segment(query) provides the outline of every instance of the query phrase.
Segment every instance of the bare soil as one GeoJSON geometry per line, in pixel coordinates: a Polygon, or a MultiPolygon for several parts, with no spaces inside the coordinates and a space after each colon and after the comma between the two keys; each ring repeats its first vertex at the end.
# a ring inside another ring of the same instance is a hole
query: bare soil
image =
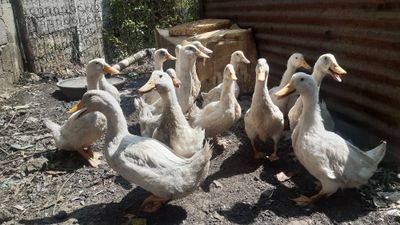
{"type": "MultiPolygon", "coordinates": [[[[351,190],[339,191],[329,198],[307,207],[296,206],[290,199],[296,197],[300,194],[311,195],[316,193],[314,178],[296,161],[291,149],[289,140],[282,140],[279,146],[280,160],[273,163],[253,160],[250,144],[244,132],[243,118],[228,132],[218,137],[218,143],[215,147],[209,175],[203,185],[193,194],[183,199],[171,201],[154,214],[146,214],[139,211],[139,205],[150,194],[134,184],[130,184],[109,167],[105,161],[99,168],[92,168],[76,153],[55,150],[53,139],[43,123],[43,118],[47,117],[61,124],[68,118],[67,110],[74,102],[67,102],[58,90],[53,79],[27,84],[20,84],[14,94],[8,99],[0,102],[0,223],[7,224],[190,224],[387,224],[399,224],[400,218],[399,202],[400,196],[400,187],[399,170],[381,167],[368,184],[360,190],[351,190]],[[275,175],[282,171],[293,177],[285,181],[279,181],[275,175]]],[[[148,75],[141,75],[128,79],[123,92],[122,108],[129,122],[130,131],[138,135],[137,113],[134,108],[133,101],[135,89],[145,82],[148,75]]],[[[250,103],[250,97],[244,95],[240,100],[244,114],[250,103]]],[[[96,151],[102,151],[103,139],[92,148],[96,151]]],[[[259,143],[265,151],[270,152],[272,145],[259,143]]]]}

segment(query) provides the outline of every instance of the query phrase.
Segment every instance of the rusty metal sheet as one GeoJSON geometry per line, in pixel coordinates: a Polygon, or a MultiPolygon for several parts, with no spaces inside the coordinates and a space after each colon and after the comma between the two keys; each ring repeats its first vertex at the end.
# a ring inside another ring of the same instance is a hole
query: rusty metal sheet
{"type": "Polygon", "coordinates": [[[271,85],[277,85],[286,67],[287,58],[294,52],[302,52],[310,63],[315,62],[319,55],[330,52],[335,55],[340,65],[347,70],[348,74],[340,84],[327,77],[324,81],[321,90],[321,96],[326,100],[329,110],[334,116],[338,126],[338,131],[352,140],[356,144],[365,148],[372,147],[381,139],[388,140],[388,159],[395,159],[400,163],[400,1],[372,0],[357,1],[353,0],[326,1],[308,0],[299,1],[289,0],[276,1],[268,0],[251,0],[247,1],[233,0],[204,0],[203,5],[203,15],[207,18],[222,18],[231,19],[243,28],[253,28],[259,56],[267,58],[271,68],[269,81],[271,85]],[[354,134],[367,131],[375,136],[366,140],[360,135],[354,134]],[[343,127],[339,124],[349,124],[354,127],[354,133],[350,132],[347,125],[343,127]]]}

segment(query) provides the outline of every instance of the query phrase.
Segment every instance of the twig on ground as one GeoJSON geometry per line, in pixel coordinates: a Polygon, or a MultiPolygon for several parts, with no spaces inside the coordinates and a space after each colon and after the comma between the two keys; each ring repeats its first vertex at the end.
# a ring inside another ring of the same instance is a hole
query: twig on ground
{"type": "Polygon", "coordinates": [[[1,147],[0,146],[0,150],[6,154],[8,156],[11,154],[6,151],[6,150],[1,147]]]}
{"type": "Polygon", "coordinates": [[[17,128],[18,129],[23,126],[23,125],[29,117],[30,115],[30,111],[27,116],[26,116],[22,122],[17,128]]]}
{"type": "Polygon", "coordinates": [[[76,173],[77,172],[73,172],[64,182],[58,192],[57,197],[55,201],[52,213],[53,217],[55,214],[55,212],[57,205],[58,202],[62,191],[65,185],[76,173]]]}
{"type": "Polygon", "coordinates": [[[56,151],[54,150],[43,150],[45,151],[36,152],[29,154],[30,155],[20,157],[5,161],[0,161],[0,165],[2,166],[15,161],[22,159],[28,158],[38,154],[41,154],[53,151],[56,151]]]}
{"type": "Polygon", "coordinates": [[[15,112],[5,127],[1,130],[0,131],[1,132],[6,130],[11,123],[17,113],[15,112]]]}

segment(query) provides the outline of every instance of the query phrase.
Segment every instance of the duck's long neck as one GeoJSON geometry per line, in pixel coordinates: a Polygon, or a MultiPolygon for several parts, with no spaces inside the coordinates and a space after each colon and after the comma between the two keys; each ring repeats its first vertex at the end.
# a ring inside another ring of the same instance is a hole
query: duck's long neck
{"type": "Polygon", "coordinates": [[[129,134],[127,123],[122,110],[118,103],[115,100],[108,108],[108,110],[101,112],[107,117],[107,131],[105,140],[106,146],[104,153],[107,160],[113,156],[121,142],[122,138],[129,134]]]}
{"type": "Polygon", "coordinates": [[[239,66],[239,62],[235,61],[232,57],[230,60],[230,63],[233,67],[235,72],[237,73],[238,71],[239,66]]]}
{"type": "Polygon", "coordinates": [[[234,80],[229,80],[225,78],[223,82],[223,87],[220,98],[220,102],[223,104],[227,104],[228,105],[233,104],[235,99],[234,90],[234,80]]]}
{"type": "Polygon", "coordinates": [[[295,67],[289,64],[288,64],[286,69],[282,77],[279,87],[279,89],[283,88],[284,86],[288,84],[290,80],[294,73],[295,73],[296,69],[295,67]]]}
{"type": "Polygon", "coordinates": [[[155,60],[154,63],[155,70],[159,70],[163,71],[163,63],[165,63],[161,60],[155,60]]]}
{"type": "Polygon", "coordinates": [[[181,88],[177,90],[178,100],[181,101],[184,99],[188,99],[188,97],[191,93],[192,92],[192,88],[193,78],[192,80],[193,74],[193,69],[195,61],[195,59],[190,58],[186,58],[184,56],[180,57],[179,56],[179,61],[177,64],[177,69],[176,73],[178,77],[182,84],[182,88],[181,88]]]}
{"type": "Polygon", "coordinates": [[[324,129],[324,125],[323,124],[319,106],[318,101],[318,90],[316,90],[316,91],[312,93],[308,93],[301,95],[300,96],[303,106],[301,115],[299,119],[299,125],[302,129],[306,131],[309,130],[319,130],[324,129]]]}
{"type": "Polygon", "coordinates": [[[253,95],[253,97],[251,105],[252,108],[258,108],[259,105],[260,107],[260,102],[264,101],[268,104],[272,104],[272,101],[269,94],[267,85],[268,77],[266,74],[257,74],[257,78],[253,95]],[[262,77],[265,79],[258,79],[258,77],[262,77]]]}
{"type": "Polygon", "coordinates": [[[99,88],[99,75],[94,72],[90,71],[87,71],[87,78],[86,76],[87,84],[87,90],[98,90],[99,88]]]}
{"type": "Polygon", "coordinates": [[[313,78],[315,79],[318,87],[320,87],[323,79],[325,76],[325,72],[324,74],[321,67],[317,65],[316,64],[312,73],[313,78]]]}
{"type": "Polygon", "coordinates": [[[182,112],[182,110],[178,102],[178,100],[176,94],[174,90],[170,90],[170,91],[164,93],[160,93],[160,95],[162,99],[163,107],[163,111],[162,116],[164,117],[168,116],[172,116],[172,119],[176,121],[186,121],[186,119],[182,112]]]}

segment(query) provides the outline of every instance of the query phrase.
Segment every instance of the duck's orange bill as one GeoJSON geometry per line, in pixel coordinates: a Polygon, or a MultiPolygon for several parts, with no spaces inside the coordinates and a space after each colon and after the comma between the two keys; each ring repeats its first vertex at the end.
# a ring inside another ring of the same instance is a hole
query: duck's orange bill
{"type": "Polygon", "coordinates": [[[104,65],[103,70],[105,73],[108,73],[112,75],[115,75],[120,73],[120,71],[108,65],[104,65]]]}
{"type": "Polygon", "coordinates": [[[182,82],[176,77],[173,77],[172,79],[173,83],[176,88],[180,88],[182,86],[182,82]]]}
{"type": "Polygon", "coordinates": [[[303,68],[308,70],[312,68],[311,67],[304,59],[301,64],[301,68],[302,66],[303,68]]]}
{"type": "Polygon", "coordinates": [[[71,108],[69,109],[68,113],[73,113],[85,107],[84,106],[84,105],[82,101],[80,101],[80,102],[76,104],[71,108]]]}
{"type": "Polygon", "coordinates": [[[275,96],[279,99],[281,99],[287,96],[296,91],[296,90],[293,84],[291,82],[289,83],[277,92],[276,91],[275,96]]]}
{"type": "Polygon", "coordinates": [[[151,91],[156,87],[155,82],[154,80],[149,80],[147,83],[140,88],[138,90],[139,94],[143,94],[147,93],[151,91]]]}
{"type": "Polygon", "coordinates": [[[167,59],[170,60],[176,60],[176,57],[172,56],[171,54],[167,53],[167,59]]]}

